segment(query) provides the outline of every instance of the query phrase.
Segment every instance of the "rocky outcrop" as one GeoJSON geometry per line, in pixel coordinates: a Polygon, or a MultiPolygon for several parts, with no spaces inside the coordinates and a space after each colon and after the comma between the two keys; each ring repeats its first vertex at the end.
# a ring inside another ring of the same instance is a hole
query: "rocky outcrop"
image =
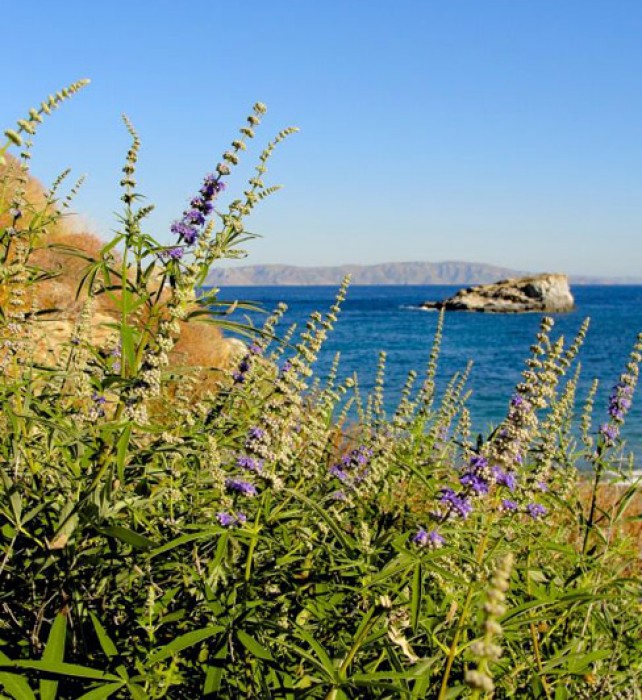
{"type": "Polygon", "coordinates": [[[539,275],[507,279],[495,283],[471,287],[461,290],[451,297],[441,301],[431,302],[424,302],[421,306],[426,309],[443,309],[457,311],[468,311],[494,313],[555,312],[568,312],[574,308],[574,300],[569,287],[568,276],[561,274],[541,274],[539,275]]]}

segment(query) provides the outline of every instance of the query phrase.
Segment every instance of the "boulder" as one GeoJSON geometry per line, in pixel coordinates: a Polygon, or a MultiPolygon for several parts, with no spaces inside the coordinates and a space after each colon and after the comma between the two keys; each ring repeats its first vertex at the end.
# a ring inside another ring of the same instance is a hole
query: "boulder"
{"type": "Polygon", "coordinates": [[[426,309],[443,309],[457,311],[468,311],[494,313],[555,312],[568,312],[574,308],[574,300],[570,290],[567,274],[541,274],[532,276],[507,279],[491,284],[480,285],[460,290],[454,295],[442,301],[424,302],[420,307],[426,309]]]}

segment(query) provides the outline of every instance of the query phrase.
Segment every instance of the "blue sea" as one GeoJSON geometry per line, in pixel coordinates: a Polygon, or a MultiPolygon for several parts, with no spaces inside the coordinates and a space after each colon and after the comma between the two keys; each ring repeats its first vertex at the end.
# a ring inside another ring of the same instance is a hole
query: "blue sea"
{"type": "MultiPolygon", "coordinates": [[[[318,375],[325,376],[336,352],[341,352],[340,377],[357,373],[364,393],[373,387],[379,351],[387,352],[386,390],[386,409],[393,411],[408,373],[412,368],[421,375],[425,369],[433,340],[438,313],[417,308],[422,301],[443,299],[460,287],[444,286],[352,286],[334,330],[328,338],[315,369],[318,375]]],[[[453,374],[464,369],[470,359],[474,363],[469,385],[472,394],[469,403],[475,431],[484,434],[501,420],[535,338],[541,318],[540,314],[509,315],[451,312],[446,314],[443,340],[438,369],[438,387],[443,388],[453,374]]],[[[572,313],[555,314],[554,338],[562,335],[570,342],[587,316],[591,322],[587,338],[579,357],[582,369],[578,398],[581,404],[594,378],[599,378],[600,385],[595,404],[595,426],[607,419],[608,394],[624,368],[638,333],[642,331],[642,286],[574,286],[576,308],[572,313]]],[[[306,320],[313,311],[326,311],[333,302],[337,288],[322,286],[225,287],[219,294],[220,299],[257,302],[268,312],[280,301],[288,305],[280,334],[293,322],[302,330],[306,320]]],[[[642,464],[642,390],[621,431],[628,447],[636,454],[636,464],[642,464]]],[[[264,316],[254,313],[246,317],[237,311],[232,318],[261,326],[264,316]]]]}

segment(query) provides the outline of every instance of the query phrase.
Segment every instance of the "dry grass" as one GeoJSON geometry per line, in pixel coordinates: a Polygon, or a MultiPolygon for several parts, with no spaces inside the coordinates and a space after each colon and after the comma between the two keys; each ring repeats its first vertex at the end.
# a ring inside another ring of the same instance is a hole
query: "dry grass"
{"type": "MultiPolygon", "coordinates": [[[[33,302],[38,309],[51,311],[43,325],[41,347],[48,352],[55,352],[57,344],[68,340],[82,304],[82,296],[76,294],[87,262],[83,258],[71,254],[62,247],[75,249],[90,257],[97,257],[104,244],[97,235],[88,231],[74,231],[65,217],[54,217],[54,205],[48,205],[44,186],[36,179],[30,176],[26,182],[24,215],[20,222],[23,227],[36,226],[36,217],[49,216],[53,219],[45,228],[30,259],[31,264],[54,274],[52,278],[38,283],[33,290],[33,302]]],[[[239,355],[241,343],[232,339],[224,339],[219,329],[208,323],[196,321],[182,324],[181,336],[171,356],[174,363],[194,368],[201,368],[199,383],[201,390],[214,388],[221,372],[211,371],[227,368],[239,355]]],[[[10,225],[9,207],[14,194],[18,165],[14,158],[7,157],[5,165],[0,166],[0,180],[8,183],[0,192],[0,228],[10,225]]],[[[111,332],[106,325],[116,318],[116,303],[106,295],[100,295],[97,300],[92,341],[101,345],[111,332]]],[[[0,288],[0,304],[4,301],[0,288]]]]}

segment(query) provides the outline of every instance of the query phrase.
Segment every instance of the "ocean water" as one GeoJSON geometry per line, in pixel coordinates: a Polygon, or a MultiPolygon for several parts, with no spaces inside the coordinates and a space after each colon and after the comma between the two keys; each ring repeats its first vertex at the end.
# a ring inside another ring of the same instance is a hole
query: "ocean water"
{"type": "MultiPolygon", "coordinates": [[[[324,347],[314,371],[321,376],[326,375],[336,351],[341,353],[340,377],[357,373],[364,393],[373,387],[379,351],[387,352],[386,389],[386,410],[393,411],[408,373],[412,368],[422,375],[427,363],[437,322],[437,312],[418,309],[421,301],[442,299],[456,291],[458,286],[352,286],[337,322],[324,347]]],[[[484,434],[501,420],[538,330],[541,314],[506,315],[451,312],[446,314],[443,340],[438,369],[438,389],[442,389],[453,374],[464,369],[470,359],[474,363],[469,385],[472,394],[468,404],[475,431],[484,434]]],[[[577,307],[572,313],[554,314],[553,338],[563,335],[570,342],[587,316],[591,322],[587,338],[579,356],[582,368],[578,397],[578,407],[586,395],[593,379],[598,377],[600,386],[596,399],[594,419],[596,426],[605,420],[610,390],[623,370],[638,333],[642,331],[642,286],[575,286],[573,290],[577,307]]],[[[312,311],[326,311],[333,302],[337,288],[309,286],[231,287],[220,290],[220,299],[257,302],[268,312],[279,302],[286,302],[288,310],[277,334],[282,335],[289,324],[296,323],[301,330],[312,311]]],[[[642,393],[640,389],[622,432],[628,448],[636,454],[636,465],[642,465],[642,393]]],[[[265,317],[255,313],[246,316],[237,312],[233,318],[260,326],[265,317]]]]}

